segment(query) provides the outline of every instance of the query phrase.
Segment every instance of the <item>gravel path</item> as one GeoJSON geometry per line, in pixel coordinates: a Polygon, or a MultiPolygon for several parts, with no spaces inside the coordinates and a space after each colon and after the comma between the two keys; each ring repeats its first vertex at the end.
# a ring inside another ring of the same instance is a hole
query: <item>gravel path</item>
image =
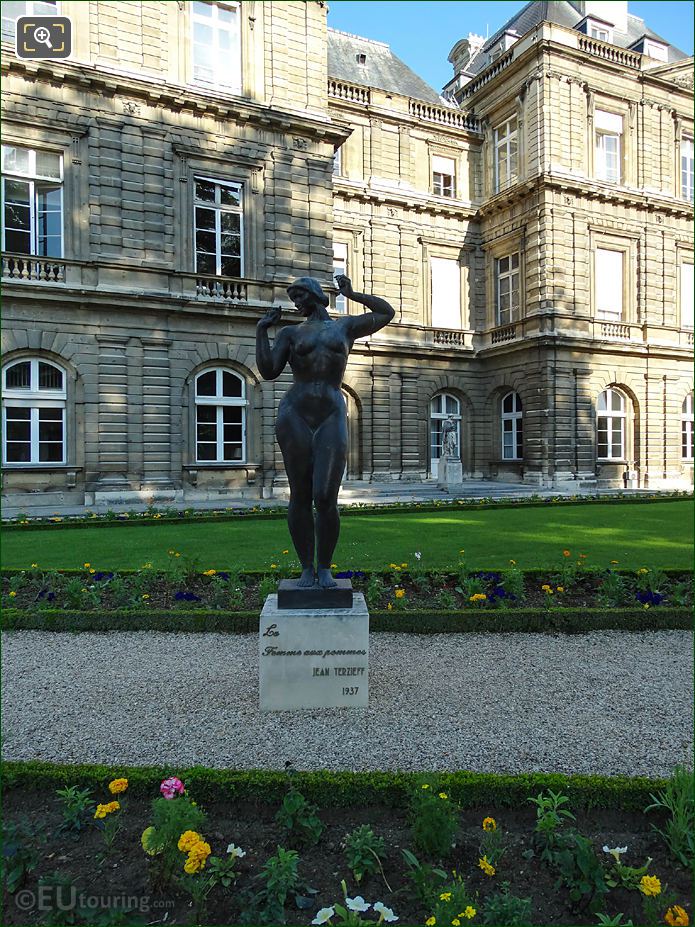
{"type": "Polygon", "coordinates": [[[693,743],[692,638],[686,631],[648,633],[598,632],[582,636],[523,634],[408,635],[379,633],[370,636],[370,710],[337,709],[259,714],[257,636],[139,632],[77,635],[14,631],[3,635],[3,729],[5,758],[132,765],[151,764],[280,769],[288,759],[297,769],[470,770],[516,773],[526,771],[666,776],[676,762],[691,762],[693,743]]]}

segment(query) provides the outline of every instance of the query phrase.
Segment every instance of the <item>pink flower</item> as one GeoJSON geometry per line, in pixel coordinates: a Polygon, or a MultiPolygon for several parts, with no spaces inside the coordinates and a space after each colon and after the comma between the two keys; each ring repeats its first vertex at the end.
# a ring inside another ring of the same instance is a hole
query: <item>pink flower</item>
{"type": "Polygon", "coordinates": [[[183,782],[175,776],[170,778],[166,779],[161,783],[160,790],[163,796],[167,799],[173,799],[177,794],[182,795],[185,790],[183,782]]]}

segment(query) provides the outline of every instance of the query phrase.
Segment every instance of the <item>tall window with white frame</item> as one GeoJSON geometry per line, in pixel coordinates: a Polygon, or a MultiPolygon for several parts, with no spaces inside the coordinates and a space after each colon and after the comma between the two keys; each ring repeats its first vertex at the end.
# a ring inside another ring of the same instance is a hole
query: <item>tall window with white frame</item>
{"type": "Polygon", "coordinates": [[[682,405],[681,427],[682,441],[682,461],[693,462],[693,436],[694,410],[693,393],[691,392],[685,398],[682,405]]]}
{"type": "Polygon", "coordinates": [[[519,318],[520,306],[520,256],[519,251],[505,257],[496,259],[495,263],[496,273],[496,325],[508,325],[519,318]]]}
{"type": "Polygon", "coordinates": [[[432,190],[435,195],[450,198],[454,198],[455,194],[455,178],[456,172],[455,159],[434,155],[432,157],[432,190]]]}
{"type": "Polygon", "coordinates": [[[16,2],[16,0],[6,0],[2,4],[2,40],[15,43],[15,28],[17,19],[22,16],[46,16],[57,15],[59,11],[58,3],[50,0],[26,0],[26,2],[16,2]]]}
{"type": "Polygon", "coordinates": [[[236,2],[223,3],[193,2],[191,6],[192,40],[192,68],[193,82],[214,86],[235,94],[241,94],[241,54],[240,3],[236,2]]]}
{"type": "Polygon", "coordinates": [[[248,404],[246,397],[246,383],[237,373],[221,368],[215,368],[199,373],[195,379],[195,419],[196,463],[239,463],[246,461],[246,412],[248,404]]]}
{"type": "Polygon", "coordinates": [[[494,191],[499,192],[516,183],[518,176],[518,133],[516,117],[512,117],[495,128],[493,133],[494,155],[494,191]]]}
{"type": "Polygon", "coordinates": [[[66,462],[65,424],[66,406],[66,373],[55,364],[38,358],[31,358],[9,363],[2,372],[3,463],[7,465],[60,465],[66,462]]]}
{"type": "Polygon", "coordinates": [[[10,254],[31,255],[59,258],[63,256],[63,228],[62,155],[56,152],[3,144],[2,149],[2,250],[10,254]]]}
{"type": "MultiPolygon", "coordinates": [[[[339,274],[348,275],[348,248],[347,244],[340,242],[334,242],[333,247],[333,272],[334,276],[339,274]]],[[[337,295],[335,299],[335,312],[347,313],[347,301],[345,297],[341,295],[337,295]]]]}
{"type": "Polygon", "coordinates": [[[623,461],[625,457],[625,441],[626,401],[624,396],[616,387],[611,387],[602,392],[598,397],[597,408],[597,459],[605,461],[623,461]]]}
{"type": "Polygon", "coordinates": [[[194,205],[196,273],[241,278],[244,273],[242,184],[198,177],[194,182],[194,205]]]}
{"type": "Polygon", "coordinates": [[[523,414],[521,397],[515,392],[510,392],[503,397],[501,404],[501,419],[502,429],[501,440],[503,460],[521,460],[523,456],[523,414]]]}
{"type": "Polygon", "coordinates": [[[597,109],[594,114],[595,144],[595,175],[597,179],[617,184],[621,182],[622,174],[622,147],[623,119],[621,115],[597,109]]]}
{"type": "Polygon", "coordinates": [[[693,203],[695,200],[695,164],[693,146],[693,137],[683,136],[681,140],[680,148],[681,168],[681,198],[693,203]]]}
{"type": "Polygon", "coordinates": [[[605,248],[596,248],[595,255],[595,279],[594,283],[595,297],[595,312],[597,319],[615,322],[621,322],[623,318],[624,300],[624,252],[605,248]]]}
{"type": "Polygon", "coordinates": [[[683,262],[680,267],[680,327],[692,331],[694,326],[694,294],[693,263],[689,263],[683,262]]]}

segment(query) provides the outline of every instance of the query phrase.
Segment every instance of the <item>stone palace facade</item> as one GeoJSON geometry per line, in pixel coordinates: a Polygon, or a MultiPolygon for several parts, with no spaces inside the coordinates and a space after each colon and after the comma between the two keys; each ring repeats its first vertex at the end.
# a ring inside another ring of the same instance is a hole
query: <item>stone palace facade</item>
{"type": "MultiPolygon", "coordinates": [[[[350,428],[348,480],[420,482],[437,477],[443,419],[454,416],[464,478],[512,480],[545,487],[689,487],[693,474],[693,62],[628,13],[627,3],[530,3],[488,40],[471,34],[451,48],[454,77],[441,94],[428,86],[383,44],[328,29],[324,2],[64,2],[5,3],[3,10],[3,497],[26,512],[35,504],[218,500],[222,503],[286,492],[286,480],[273,432],[276,408],[290,380],[262,381],[255,365],[255,324],[271,305],[286,305],[285,324],[294,324],[285,287],[296,276],[315,275],[328,291],[334,272],[347,271],[356,290],[383,296],[397,309],[392,325],[355,345],[344,381],[350,428]],[[69,16],[74,50],[67,61],[22,60],[14,52],[14,21],[19,13],[69,16]]],[[[332,288],[332,312],[359,311],[343,304],[332,288]]],[[[467,8],[452,3],[452,20],[467,8]]]]}

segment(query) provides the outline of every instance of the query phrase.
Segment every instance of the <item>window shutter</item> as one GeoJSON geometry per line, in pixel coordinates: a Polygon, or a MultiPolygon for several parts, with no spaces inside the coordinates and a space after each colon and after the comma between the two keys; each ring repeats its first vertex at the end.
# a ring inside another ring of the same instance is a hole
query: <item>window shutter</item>
{"type": "Polygon", "coordinates": [[[461,329],[461,312],[460,271],[458,261],[449,259],[437,258],[431,258],[432,327],[455,329],[461,329]]]}
{"type": "Polygon", "coordinates": [[[598,248],[595,255],[595,291],[596,313],[598,317],[620,320],[623,314],[623,252],[606,250],[598,248]]]}
{"type": "Polygon", "coordinates": [[[694,309],[693,302],[694,298],[693,285],[693,264],[683,263],[681,267],[680,315],[681,320],[680,324],[682,328],[687,328],[692,329],[694,325],[694,309]]]}
{"type": "Polygon", "coordinates": [[[438,173],[453,176],[455,175],[455,161],[452,159],[434,155],[432,157],[432,169],[433,173],[438,173]]]}
{"type": "Polygon", "coordinates": [[[599,110],[595,110],[594,117],[595,129],[615,134],[622,134],[623,130],[623,119],[620,115],[599,110]]]}

